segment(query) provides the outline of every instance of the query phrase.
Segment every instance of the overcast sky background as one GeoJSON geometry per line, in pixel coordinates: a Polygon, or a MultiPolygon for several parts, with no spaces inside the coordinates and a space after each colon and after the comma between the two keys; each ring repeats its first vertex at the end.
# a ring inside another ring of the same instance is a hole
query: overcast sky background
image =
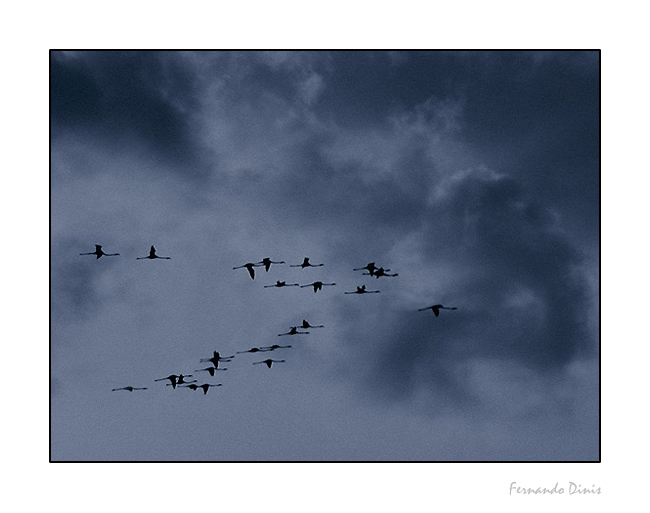
{"type": "Polygon", "coordinates": [[[536,460],[598,460],[599,55],[586,52],[274,53],[54,53],[51,57],[51,453],[52,460],[536,460]],[[207,393],[171,389],[153,379],[206,367],[198,361],[216,350],[226,354],[276,343],[294,346],[269,353],[239,355],[213,378],[199,372],[197,380],[224,385],[207,393]],[[239,265],[266,257],[287,262],[251,278],[239,265]],[[262,288],[279,280],[303,284],[319,280],[338,283],[315,294],[311,288],[262,288]],[[351,270],[374,261],[400,276],[375,279],[351,270]],[[276,337],[304,319],[327,326],[300,337],[276,337]],[[416,309],[437,303],[459,307],[436,316],[416,309]],[[121,257],[78,256],[96,245],[121,257]],[[342,294],[363,284],[382,293],[362,296],[342,294]],[[153,243],[167,260],[139,260],[153,243]],[[252,363],[268,357],[287,360],[270,368],[252,363]],[[292,268],[306,256],[323,268],[292,268]],[[150,388],[142,392],[110,392],[126,385],[150,388]]]}

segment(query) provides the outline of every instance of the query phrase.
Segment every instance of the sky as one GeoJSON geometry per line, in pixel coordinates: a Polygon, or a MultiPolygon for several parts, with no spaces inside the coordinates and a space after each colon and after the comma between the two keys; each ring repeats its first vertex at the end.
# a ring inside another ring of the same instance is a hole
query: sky
{"type": "Polygon", "coordinates": [[[599,53],[587,52],[52,52],[50,62],[51,154],[51,420],[51,460],[58,461],[593,461],[599,460],[599,104],[599,53]],[[239,354],[215,377],[193,372],[216,350],[226,355],[276,343],[293,347],[267,353],[239,354]],[[194,374],[200,383],[223,383],[207,393],[171,387],[153,380],[177,373],[194,374]],[[276,337],[304,319],[325,326],[302,336],[276,337]],[[399,275],[377,279],[353,270],[371,261],[399,275]],[[265,288],[279,280],[305,285],[317,280],[337,283],[316,293],[309,287],[265,288]],[[267,257],[287,263],[257,269],[254,281],[240,265],[267,257]],[[437,303],[458,308],[436,316],[420,309],[437,303]],[[140,260],[153,244],[169,260],[140,260]],[[117,257],[80,256],[98,244],[117,257]],[[270,368],[253,363],[270,357],[287,360],[270,368]],[[345,295],[363,284],[380,294],[345,295]],[[323,267],[290,268],[308,257],[323,267]],[[146,391],[111,391],[124,386],[147,387],[146,391]]]}

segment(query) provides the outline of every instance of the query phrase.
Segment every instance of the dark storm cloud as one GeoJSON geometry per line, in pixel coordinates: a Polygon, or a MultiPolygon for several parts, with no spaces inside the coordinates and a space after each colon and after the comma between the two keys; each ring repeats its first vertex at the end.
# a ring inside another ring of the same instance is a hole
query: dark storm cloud
{"type": "MultiPolygon", "coordinates": [[[[365,329],[357,330],[359,316],[369,314],[343,306],[341,314],[347,316],[348,336],[359,350],[354,365],[367,371],[360,373],[371,385],[396,398],[401,398],[425,388],[445,404],[472,400],[472,385],[463,378],[462,363],[472,358],[507,362],[515,368],[519,366],[547,376],[559,375],[577,358],[593,357],[597,340],[588,315],[592,301],[581,270],[582,258],[545,209],[528,199],[514,180],[476,172],[456,181],[435,204],[423,212],[424,226],[419,233],[425,263],[423,268],[401,269],[401,276],[410,273],[421,274],[420,280],[428,285],[427,295],[409,310],[401,306],[395,311],[371,316],[372,324],[362,323],[365,329]],[[442,311],[438,319],[429,311],[417,313],[416,308],[438,303],[460,308],[456,311],[442,311]],[[453,277],[447,287],[439,287],[438,276],[451,272],[453,277]]],[[[373,289],[383,282],[373,280],[373,289]]]]}
{"type": "Polygon", "coordinates": [[[359,128],[382,124],[396,112],[412,109],[431,98],[448,99],[463,103],[463,121],[461,137],[489,167],[524,176],[549,205],[571,203],[572,221],[595,238],[594,224],[584,223],[583,219],[598,216],[599,180],[593,170],[599,167],[599,58],[596,52],[411,52],[395,66],[387,66],[390,56],[375,52],[347,52],[334,54],[336,80],[329,81],[317,110],[323,116],[334,116],[339,126],[359,128]]]}
{"type": "Polygon", "coordinates": [[[129,148],[153,156],[153,162],[173,162],[185,173],[201,175],[207,171],[197,156],[194,134],[186,113],[194,107],[194,77],[188,74],[181,57],[173,53],[131,52],[85,52],[70,55],[53,52],[51,62],[51,121],[53,138],[73,132],[91,138],[116,152],[129,148]]]}

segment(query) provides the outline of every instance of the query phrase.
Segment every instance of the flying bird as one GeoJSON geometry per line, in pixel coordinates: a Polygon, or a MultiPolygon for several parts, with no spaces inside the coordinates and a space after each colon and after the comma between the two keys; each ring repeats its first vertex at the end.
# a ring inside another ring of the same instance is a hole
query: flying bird
{"type": "Polygon", "coordinates": [[[293,347],[290,345],[284,346],[282,346],[275,344],[274,345],[266,347],[261,347],[260,349],[263,351],[272,351],[276,349],[283,348],[289,348],[293,347]]]}
{"type": "Polygon", "coordinates": [[[253,364],[266,364],[269,369],[271,368],[273,363],[278,363],[285,362],[285,360],[278,360],[266,359],[266,360],[258,362],[254,362],[253,364]]]}
{"type": "Polygon", "coordinates": [[[454,307],[445,307],[440,304],[436,304],[438,305],[434,305],[424,308],[418,309],[418,311],[422,311],[426,310],[431,309],[436,317],[440,316],[439,315],[439,310],[444,309],[452,310],[456,310],[458,308],[454,307]]]}
{"type": "Polygon", "coordinates": [[[383,276],[389,277],[393,277],[398,276],[398,273],[391,274],[387,274],[387,271],[390,271],[390,269],[385,269],[382,267],[374,271],[374,274],[370,272],[362,274],[367,275],[375,276],[377,279],[383,276]]]}
{"type": "Polygon", "coordinates": [[[300,328],[304,329],[313,328],[322,328],[325,326],[323,325],[310,325],[310,323],[306,320],[303,319],[302,324],[299,326],[293,326],[290,328],[300,328]]]}
{"type": "Polygon", "coordinates": [[[137,388],[132,386],[128,386],[126,387],[112,389],[112,391],[125,390],[132,392],[132,391],[137,390],[147,390],[147,388],[146,387],[142,388],[137,388]]]}
{"type": "Polygon", "coordinates": [[[309,267],[313,267],[322,266],[325,264],[311,264],[308,257],[305,257],[303,262],[302,264],[294,265],[290,265],[290,267],[300,267],[304,269],[304,268],[309,267]]]}
{"type": "Polygon", "coordinates": [[[223,385],[221,384],[209,384],[205,383],[207,384],[198,385],[192,384],[184,386],[184,388],[189,388],[195,391],[200,388],[203,389],[204,395],[207,395],[208,389],[211,387],[218,387],[223,385]]]}
{"type": "Polygon", "coordinates": [[[311,332],[299,332],[297,331],[297,327],[293,326],[295,327],[291,327],[290,331],[286,333],[280,334],[277,336],[292,335],[308,334],[311,332]]]}
{"type": "Polygon", "coordinates": [[[144,257],[139,257],[135,259],[171,259],[171,257],[165,257],[157,256],[156,253],[155,247],[152,245],[150,249],[150,252],[148,256],[144,257]]]}
{"type": "Polygon", "coordinates": [[[215,374],[215,371],[224,371],[228,369],[226,368],[209,367],[204,369],[198,369],[194,371],[196,372],[203,371],[207,371],[213,378],[215,374]]]}
{"type": "Polygon", "coordinates": [[[300,285],[296,283],[292,284],[286,284],[286,282],[284,281],[276,281],[276,283],[277,284],[273,285],[264,286],[264,288],[277,287],[294,286],[298,286],[300,285]]]}
{"type": "Polygon", "coordinates": [[[374,271],[377,269],[375,265],[375,262],[370,262],[365,266],[361,268],[358,268],[352,269],[356,271],[359,270],[368,270],[370,275],[374,275],[374,271]]]}
{"type": "Polygon", "coordinates": [[[251,279],[254,279],[255,275],[254,267],[258,267],[262,265],[261,263],[257,264],[251,263],[247,263],[245,264],[237,267],[233,267],[233,270],[241,268],[246,268],[248,271],[250,275],[251,279]]]}
{"type": "Polygon", "coordinates": [[[264,258],[262,261],[255,265],[263,265],[265,268],[266,272],[268,272],[270,268],[271,264],[282,264],[286,263],[283,261],[275,262],[273,261],[269,258],[264,258]]]}
{"type": "Polygon", "coordinates": [[[80,253],[80,255],[96,255],[96,259],[98,259],[102,257],[103,256],[119,256],[119,253],[109,254],[105,253],[102,249],[102,246],[100,245],[95,244],[95,248],[96,248],[95,252],[85,253],[80,253]]]}
{"type": "Polygon", "coordinates": [[[255,347],[252,348],[246,351],[238,352],[237,352],[238,354],[249,353],[253,353],[257,352],[262,351],[262,349],[255,347]]]}
{"type": "MultiPolygon", "coordinates": [[[[196,380],[193,380],[189,381],[184,381],[182,382],[183,385],[192,383],[196,383],[198,381],[196,380]]],[[[174,389],[176,387],[174,386],[169,383],[165,385],[168,386],[173,386],[174,389]]],[[[176,385],[182,384],[179,382],[177,382],[176,385]]]]}
{"type": "Polygon", "coordinates": [[[177,378],[180,376],[174,375],[170,375],[170,376],[163,378],[153,380],[155,381],[159,381],[170,380],[171,383],[172,385],[174,389],[177,383],[177,378]]]}
{"type": "Polygon", "coordinates": [[[356,287],[356,291],[352,292],[344,292],[344,294],[355,294],[374,293],[380,293],[380,291],[370,291],[366,290],[366,285],[364,285],[360,287],[358,286],[356,287]]]}
{"type": "Polygon", "coordinates": [[[219,352],[215,351],[213,351],[213,356],[210,358],[204,358],[200,359],[201,364],[202,363],[207,362],[211,362],[214,366],[216,369],[218,366],[219,361],[230,362],[233,357],[234,359],[234,355],[226,357],[222,357],[219,352]]]}
{"type": "Polygon", "coordinates": [[[325,283],[318,281],[317,281],[310,284],[302,285],[301,288],[312,286],[313,286],[314,291],[315,293],[320,290],[322,290],[322,286],[327,286],[336,285],[336,283],[325,283]]]}
{"type": "Polygon", "coordinates": [[[187,382],[183,380],[186,377],[192,377],[192,375],[189,375],[185,376],[182,374],[178,375],[170,375],[164,378],[156,379],[153,381],[159,381],[170,380],[170,382],[171,386],[175,389],[177,384],[182,384],[187,382]]]}

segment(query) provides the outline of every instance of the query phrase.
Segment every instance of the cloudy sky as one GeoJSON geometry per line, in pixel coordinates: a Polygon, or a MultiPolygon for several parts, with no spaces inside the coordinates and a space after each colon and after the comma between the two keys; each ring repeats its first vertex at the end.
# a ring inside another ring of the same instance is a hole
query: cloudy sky
{"type": "Polygon", "coordinates": [[[599,237],[599,54],[591,52],[568,52],[132,53],[53,52],[51,56],[51,459],[55,460],[247,460],[591,461],[599,459],[598,299],[599,237]],[[193,371],[215,350],[228,354],[277,343],[293,347],[263,354],[239,354],[215,377],[193,371]],[[177,373],[194,374],[200,383],[223,383],[208,393],[168,387],[153,380],[177,373]],[[237,266],[267,257],[287,263],[256,271],[255,280],[237,266]],[[326,326],[303,336],[276,337],[304,319],[326,326]],[[352,270],[372,261],[399,276],[375,279],[352,270]],[[337,283],[316,293],[310,288],[263,288],[280,280],[303,285],[318,281],[337,283]],[[436,316],[417,309],[438,303],[458,308],[436,316]],[[99,244],[118,257],[79,256],[99,244]],[[152,246],[172,260],[139,260],[152,246]],[[381,294],[344,295],[363,284],[381,294]],[[252,363],[269,357],[287,360],[270,368],[252,363]],[[290,268],[307,257],[323,267],[290,268]],[[141,392],[110,391],[128,385],[149,388],[141,392]]]}

